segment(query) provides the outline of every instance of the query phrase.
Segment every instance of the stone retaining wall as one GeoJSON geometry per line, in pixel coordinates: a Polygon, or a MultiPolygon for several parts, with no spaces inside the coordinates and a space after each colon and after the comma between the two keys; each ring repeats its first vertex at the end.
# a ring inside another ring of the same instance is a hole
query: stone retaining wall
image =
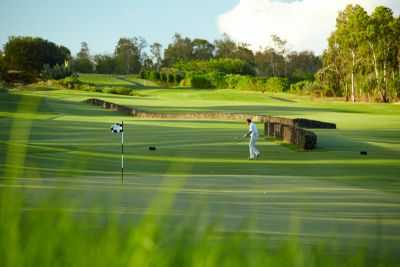
{"type": "Polygon", "coordinates": [[[315,133],[293,126],[279,123],[271,122],[266,122],[264,125],[264,135],[269,136],[280,139],[286,142],[291,143],[297,146],[298,148],[306,150],[315,150],[317,143],[317,137],[315,133]]]}
{"type": "Polygon", "coordinates": [[[98,106],[122,112],[126,114],[143,118],[177,119],[203,119],[205,120],[210,119],[233,120],[240,120],[244,121],[248,118],[252,118],[253,121],[260,122],[271,122],[294,126],[296,127],[311,128],[336,128],[336,125],[334,124],[311,120],[305,119],[296,119],[282,118],[263,115],[236,114],[230,113],[197,113],[175,114],[166,114],[146,112],[140,110],[135,108],[132,108],[112,103],[98,99],[86,99],[85,102],[98,106]]]}
{"type": "Polygon", "coordinates": [[[145,112],[138,109],[128,107],[112,103],[98,99],[88,99],[83,102],[89,103],[93,105],[100,106],[105,108],[122,112],[128,115],[143,118],[170,119],[202,119],[207,120],[211,119],[226,120],[239,120],[244,121],[248,118],[252,118],[253,121],[263,122],[265,135],[274,137],[293,144],[304,150],[312,150],[316,149],[317,137],[313,132],[302,129],[299,127],[310,128],[322,128],[337,129],[335,124],[299,118],[295,119],[282,118],[263,115],[253,115],[224,113],[197,113],[175,114],[166,114],[145,112]]]}

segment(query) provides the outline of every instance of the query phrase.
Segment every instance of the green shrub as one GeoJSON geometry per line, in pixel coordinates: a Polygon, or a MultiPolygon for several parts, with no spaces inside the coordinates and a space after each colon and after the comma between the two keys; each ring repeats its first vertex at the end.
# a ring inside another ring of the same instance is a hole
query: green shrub
{"type": "Polygon", "coordinates": [[[165,72],[161,72],[160,75],[160,81],[165,82],[167,82],[167,74],[165,72]]]}
{"type": "Polygon", "coordinates": [[[156,81],[160,80],[160,73],[157,71],[153,71],[155,70],[151,71],[150,70],[148,79],[152,81],[156,81]]]}
{"type": "Polygon", "coordinates": [[[315,80],[314,75],[312,72],[305,71],[301,69],[296,69],[291,73],[291,77],[290,78],[292,82],[297,82],[295,83],[302,81],[309,81],[311,82],[315,80]]]}
{"type": "Polygon", "coordinates": [[[205,75],[196,75],[198,76],[191,77],[190,82],[191,87],[194,88],[205,89],[209,89],[213,88],[213,86],[210,80],[205,77],[205,75]]]}
{"type": "Polygon", "coordinates": [[[240,75],[229,75],[225,76],[225,79],[227,84],[227,88],[231,89],[235,89],[238,82],[240,78],[240,75]]]}
{"type": "Polygon", "coordinates": [[[130,94],[132,90],[126,87],[121,86],[117,86],[115,87],[104,87],[104,91],[109,94],[128,95],[130,95],[130,94]]]}
{"type": "Polygon", "coordinates": [[[43,69],[40,76],[41,76],[41,79],[45,81],[52,80],[56,80],[63,79],[67,77],[72,76],[74,73],[72,69],[66,64],[62,65],[56,65],[53,67],[51,67],[47,64],[45,64],[43,69]]]}
{"type": "Polygon", "coordinates": [[[143,96],[137,92],[132,90],[129,94],[130,96],[134,96],[141,97],[143,96]]]}
{"type": "Polygon", "coordinates": [[[104,92],[104,88],[102,87],[97,86],[93,85],[86,84],[82,84],[81,86],[80,84],[80,90],[93,92],[97,92],[102,93],[104,92]]]}
{"type": "Polygon", "coordinates": [[[211,59],[208,61],[204,60],[184,61],[180,61],[175,64],[174,67],[183,71],[190,72],[210,73],[215,72],[221,72],[227,74],[255,75],[255,72],[252,66],[245,61],[240,59],[221,58],[219,59],[211,59]]]}
{"type": "Polygon", "coordinates": [[[130,94],[132,90],[129,88],[122,86],[118,86],[113,88],[116,90],[116,94],[123,95],[130,95],[130,94]]]}
{"type": "Polygon", "coordinates": [[[104,87],[104,92],[110,94],[118,94],[118,93],[115,87],[104,87]]]}
{"type": "Polygon", "coordinates": [[[174,84],[175,83],[174,76],[172,73],[168,73],[167,76],[167,83],[174,84]]]}
{"type": "Polygon", "coordinates": [[[240,76],[237,81],[235,88],[240,90],[251,91],[255,90],[255,80],[253,77],[247,76],[240,76]]]}
{"type": "Polygon", "coordinates": [[[8,92],[8,90],[6,86],[4,84],[0,83],[0,93],[8,92]]]}
{"type": "Polygon", "coordinates": [[[219,72],[213,72],[207,74],[208,79],[211,81],[212,85],[214,88],[223,89],[228,88],[228,85],[225,77],[226,75],[226,74],[219,72]]]}
{"type": "Polygon", "coordinates": [[[67,77],[58,81],[59,84],[70,89],[76,88],[75,87],[75,85],[78,84],[82,84],[82,82],[78,79],[78,75],[76,74],[69,77],[67,77]]]}
{"type": "Polygon", "coordinates": [[[190,82],[188,78],[184,78],[186,79],[181,80],[179,85],[183,87],[190,87],[191,86],[190,82]]]}
{"type": "Polygon", "coordinates": [[[324,90],[323,86],[319,83],[315,81],[315,82],[310,83],[312,82],[306,84],[303,88],[303,93],[308,95],[312,95],[318,97],[320,97],[324,95],[324,90]]]}
{"type": "Polygon", "coordinates": [[[176,84],[180,84],[180,82],[183,78],[183,76],[179,73],[177,72],[173,74],[174,78],[174,83],[176,84]]]}
{"type": "Polygon", "coordinates": [[[291,84],[290,87],[290,93],[302,94],[305,86],[311,83],[312,82],[306,81],[301,81],[294,84],[291,84]]]}
{"type": "Polygon", "coordinates": [[[139,77],[142,79],[146,79],[146,70],[141,70],[139,73],[139,77]]]}
{"type": "Polygon", "coordinates": [[[289,90],[290,86],[289,80],[286,78],[274,77],[272,77],[268,79],[265,84],[265,88],[267,91],[276,92],[285,92],[289,90]]]}

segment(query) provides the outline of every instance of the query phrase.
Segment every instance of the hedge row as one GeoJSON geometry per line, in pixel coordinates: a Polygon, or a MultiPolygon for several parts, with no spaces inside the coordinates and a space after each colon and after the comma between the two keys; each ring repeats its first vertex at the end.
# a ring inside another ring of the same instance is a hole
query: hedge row
{"type": "Polygon", "coordinates": [[[289,79],[278,77],[256,77],[247,75],[233,74],[227,74],[223,72],[205,72],[190,71],[184,72],[177,69],[169,68],[164,68],[160,71],[152,70],[142,70],[139,74],[140,78],[157,82],[161,85],[172,86],[177,86],[177,85],[199,89],[235,89],[247,91],[255,91],[284,92],[289,91],[290,87],[289,79]]]}
{"type": "Polygon", "coordinates": [[[160,71],[154,70],[141,70],[139,74],[140,78],[149,80],[163,84],[175,86],[175,85],[179,85],[181,81],[185,78],[185,73],[179,70],[170,68],[164,68],[160,71]]]}
{"type": "Polygon", "coordinates": [[[206,73],[219,72],[227,74],[255,75],[257,75],[253,67],[249,63],[244,60],[239,59],[223,58],[213,58],[208,61],[206,60],[201,60],[185,61],[181,60],[174,64],[174,68],[187,72],[195,72],[206,73]]]}
{"type": "Polygon", "coordinates": [[[293,126],[279,123],[271,122],[266,122],[264,125],[264,135],[269,136],[280,139],[284,141],[295,145],[301,149],[306,150],[315,150],[317,143],[317,137],[315,133],[293,126]]]}
{"type": "Polygon", "coordinates": [[[289,80],[287,78],[273,77],[268,78],[264,77],[256,77],[244,75],[240,75],[230,74],[227,75],[221,72],[212,72],[203,74],[201,73],[188,73],[185,79],[180,83],[184,86],[188,86],[193,88],[216,89],[235,89],[247,91],[259,91],[266,92],[264,91],[277,92],[284,92],[289,90],[290,86],[289,80]]]}

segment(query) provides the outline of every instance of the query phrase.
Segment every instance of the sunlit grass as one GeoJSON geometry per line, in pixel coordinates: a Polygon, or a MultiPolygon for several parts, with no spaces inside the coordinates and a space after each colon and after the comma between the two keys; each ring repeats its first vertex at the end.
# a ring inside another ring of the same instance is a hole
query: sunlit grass
{"type": "Polygon", "coordinates": [[[2,266],[366,266],[396,266],[399,260],[397,250],[400,244],[400,184],[397,177],[400,172],[399,142],[400,118],[396,105],[338,103],[280,94],[297,102],[283,102],[265,95],[227,90],[208,91],[173,89],[141,89],[146,97],[140,98],[91,93],[70,90],[40,91],[15,90],[9,95],[0,95],[0,208],[0,257],[2,266]],[[260,140],[259,145],[263,153],[259,161],[247,162],[247,142],[234,143],[233,139],[246,131],[245,123],[232,121],[149,120],[130,117],[83,103],[88,97],[98,97],[116,103],[145,107],[150,111],[164,112],[213,111],[261,113],[282,116],[309,117],[338,123],[338,130],[317,130],[319,146],[316,152],[302,152],[269,140],[260,140]],[[125,184],[120,183],[120,136],[109,132],[110,125],[121,120],[125,122],[125,184]],[[365,149],[370,153],[365,158],[358,153],[365,149]],[[148,146],[157,146],[157,151],[149,151],[148,146]]]}

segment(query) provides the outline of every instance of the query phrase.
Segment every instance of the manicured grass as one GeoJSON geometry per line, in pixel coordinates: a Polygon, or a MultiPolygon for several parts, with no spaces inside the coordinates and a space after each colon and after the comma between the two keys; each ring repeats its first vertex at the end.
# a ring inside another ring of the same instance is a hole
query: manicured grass
{"type": "MultiPolygon", "coordinates": [[[[33,257],[40,253],[32,248],[37,240],[39,245],[51,241],[47,248],[48,258],[57,259],[57,248],[62,251],[62,259],[78,258],[77,265],[84,266],[87,257],[92,263],[105,266],[112,260],[116,265],[127,266],[132,260],[141,266],[161,266],[193,265],[216,266],[266,266],[266,261],[278,267],[303,263],[311,266],[366,265],[365,258],[373,266],[380,262],[384,265],[392,265],[399,260],[397,253],[400,237],[400,106],[387,104],[348,103],[321,100],[284,94],[270,94],[239,92],[230,90],[138,89],[144,97],[132,97],[66,90],[39,90],[13,91],[10,95],[0,94],[0,128],[7,131],[0,131],[0,175],[4,178],[23,177],[17,181],[1,180],[2,216],[22,207],[26,212],[4,222],[0,228],[16,228],[3,239],[15,242],[16,257],[33,257]],[[234,112],[292,117],[305,117],[337,123],[337,130],[317,130],[319,150],[312,152],[296,151],[271,140],[260,139],[261,159],[253,162],[247,161],[247,143],[233,143],[233,138],[246,132],[245,123],[230,121],[144,120],[88,105],[81,101],[94,97],[155,112],[234,112]],[[120,135],[108,132],[111,124],[123,120],[125,125],[125,185],[120,184],[120,135]],[[63,242],[81,244],[69,250],[63,250],[63,242]],[[21,244],[13,234],[27,237],[21,244]],[[368,150],[368,156],[360,156],[360,150],[368,150]],[[157,151],[149,151],[147,146],[157,146],[157,151]],[[22,196],[21,204],[10,203],[22,196]],[[13,129],[20,129],[20,134],[9,133],[13,129]],[[48,238],[39,237],[42,230],[48,238]]],[[[100,77],[100,84],[113,77],[100,77]]],[[[57,265],[52,261],[42,266],[57,265]]]]}
{"type": "Polygon", "coordinates": [[[79,74],[79,80],[86,83],[92,83],[103,86],[126,86],[134,89],[153,88],[159,87],[155,83],[150,81],[139,79],[134,76],[128,75],[122,75],[118,76],[110,75],[85,74],[79,74]]]}

